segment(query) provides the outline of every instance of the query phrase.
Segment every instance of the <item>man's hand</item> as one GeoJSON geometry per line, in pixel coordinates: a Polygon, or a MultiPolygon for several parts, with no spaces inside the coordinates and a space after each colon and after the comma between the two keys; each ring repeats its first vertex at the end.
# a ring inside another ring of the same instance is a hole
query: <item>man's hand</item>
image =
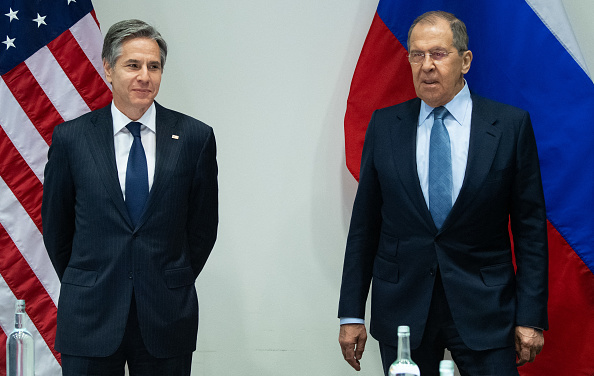
{"type": "Polygon", "coordinates": [[[534,328],[518,326],[515,330],[515,346],[518,359],[516,365],[521,366],[528,362],[533,362],[537,354],[541,351],[544,344],[544,337],[542,331],[534,328]]]}
{"type": "Polygon", "coordinates": [[[360,360],[362,356],[367,338],[366,328],[364,324],[344,324],[340,326],[339,341],[344,358],[356,371],[360,371],[360,360]]]}

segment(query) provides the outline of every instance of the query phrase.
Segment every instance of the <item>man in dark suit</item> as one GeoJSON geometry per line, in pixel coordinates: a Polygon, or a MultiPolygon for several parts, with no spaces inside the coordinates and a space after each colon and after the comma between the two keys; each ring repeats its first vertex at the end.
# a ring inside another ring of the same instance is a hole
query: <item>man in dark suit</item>
{"type": "Polygon", "coordinates": [[[112,84],[113,100],[111,105],[55,127],[46,168],[42,209],[44,243],[61,283],[55,348],[62,353],[63,375],[123,375],[126,362],[131,375],[190,375],[192,353],[196,347],[198,308],[195,280],[203,268],[215,242],[218,222],[218,200],[216,146],[212,129],[197,119],[166,109],[153,101],[158,92],[167,52],[166,42],[152,26],[137,20],[121,21],[111,27],[105,38],[102,55],[106,78],[112,84]]]}
{"type": "Polygon", "coordinates": [[[370,332],[379,342],[385,373],[396,357],[398,325],[410,325],[412,358],[420,367],[422,376],[439,375],[438,365],[448,347],[462,375],[518,375],[517,366],[533,360],[544,344],[542,330],[547,329],[547,278],[548,260],[545,207],[536,146],[529,116],[525,111],[471,94],[464,78],[471,65],[472,57],[465,25],[451,14],[444,12],[429,12],[417,18],[409,30],[408,47],[414,85],[418,97],[405,103],[375,111],[368,128],[362,155],[360,181],[353,209],[345,256],[339,307],[341,322],[339,340],[345,360],[358,371],[367,335],[363,320],[368,292],[373,279],[370,332]],[[507,221],[511,224],[517,270],[515,274],[507,221]]]}

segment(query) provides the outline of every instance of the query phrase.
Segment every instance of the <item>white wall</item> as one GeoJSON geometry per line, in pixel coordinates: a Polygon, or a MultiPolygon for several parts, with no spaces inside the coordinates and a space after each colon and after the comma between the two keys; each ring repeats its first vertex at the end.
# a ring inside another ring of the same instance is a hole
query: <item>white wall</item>
{"type": "MultiPolygon", "coordinates": [[[[211,257],[197,283],[200,303],[200,322],[197,351],[194,355],[194,375],[219,376],[236,374],[250,376],[287,375],[339,376],[355,374],[343,359],[337,342],[338,322],[336,315],[344,247],[356,183],[345,168],[343,120],[350,82],[356,62],[379,0],[209,0],[158,1],[154,0],[93,0],[104,33],[111,24],[122,19],[140,18],[156,26],[168,42],[170,50],[158,101],[164,105],[201,119],[214,128],[218,146],[220,197],[220,225],[219,238],[211,257]]],[[[594,40],[590,36],[594,28],[588,16],[594,13],[594,4],[589,0],[564,0],[590,68],[594,72],[594,40]]],[[[377,343],[370,339],[363,361],[361,376],[382,374],[377,343]]]]}

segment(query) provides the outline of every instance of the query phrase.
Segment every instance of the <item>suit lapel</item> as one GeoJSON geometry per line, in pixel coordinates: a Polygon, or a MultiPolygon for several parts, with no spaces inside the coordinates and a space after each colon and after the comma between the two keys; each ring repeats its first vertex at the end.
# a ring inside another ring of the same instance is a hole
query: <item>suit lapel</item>
{"type": "Polygon", "coordinates": [[[91,119],[86,135],[90,151],[95,161],[99,175],[109,195],[115,204],[117,209],[130,225],[131,223],[125,204],[117,172],[117,167],[115,159],[115,155],[113,129],[113,123],[111,113],[111,106],[109,105],[96,111],[91,119]]]}
{"type": "Polygon", "coordinates": [[[149,218],[151,213],[159,203],[164,190],[168,185],[178,160],[179,155],[182,143],[184,139],[183,130],[178,123],[178,118],[175,113],[163,107],[155,102],[156,108],[156,156],[154,177],[152,186],[145,209],[139,221],[138,228],[149,218]]]}
{"type": "Polygon", "coordinates": [[[497,120],[497,116],[493,114],[485,107],[485,103],[482,98],[472,95],[473,105],[469,146],[467,165],[464,179],[462,187],[457,199],[449,215],[442,226],[442,230],[446,228],[450,223],[454,222],[459,215],[464,212],[484,182],[489,172],[498,148],[501,135],[500,129],[494,126],[497,120]]]}
{"type": "Polygon", "coordinates": [[[395,120],[396,124],[390,128],[391,130],[392,148],[395,166],[408,196],[415,207],[419,209],[419,214],[434,228],[434,224],[429,210],[425,201],[418,176],[418,172],[416,162],[416,144],[418,124],[418,119],[421,101],[418,98],[409,102],[409,107],[398,113],[395,120]]]}

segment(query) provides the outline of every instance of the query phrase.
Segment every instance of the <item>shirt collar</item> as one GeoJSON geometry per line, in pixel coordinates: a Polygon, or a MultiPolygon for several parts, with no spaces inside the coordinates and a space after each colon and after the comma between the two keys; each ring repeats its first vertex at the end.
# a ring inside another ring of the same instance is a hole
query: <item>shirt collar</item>
{"type": "MultiPolygon", "coordinates": [[[[462,125],[467,112],[466,111],[469,105],[472,103],[469,89],[466,80],[464,80],[464,86],[458,94],[449,102],[444,106],[448,111],[460,125],[462,125]]],[[[421,101],[421,107],[419,115],[419,120],[418,124],[421,125],[429,116],[434,108],[429,106],[423,101],[421,101]]]]}
{"type": "MultiPolygon", "coordinates": [[[[111,107],[111,111],[113,122],[113,133],[114,135],[121,131],[128,124],[132,121],[118,109],[112,101],[111,107]]],[[[156,133],[156,111],[155,104],[154,101],[141,118],[136,121],[140,123],[149,129],[154,133],[156,133]]]]}

